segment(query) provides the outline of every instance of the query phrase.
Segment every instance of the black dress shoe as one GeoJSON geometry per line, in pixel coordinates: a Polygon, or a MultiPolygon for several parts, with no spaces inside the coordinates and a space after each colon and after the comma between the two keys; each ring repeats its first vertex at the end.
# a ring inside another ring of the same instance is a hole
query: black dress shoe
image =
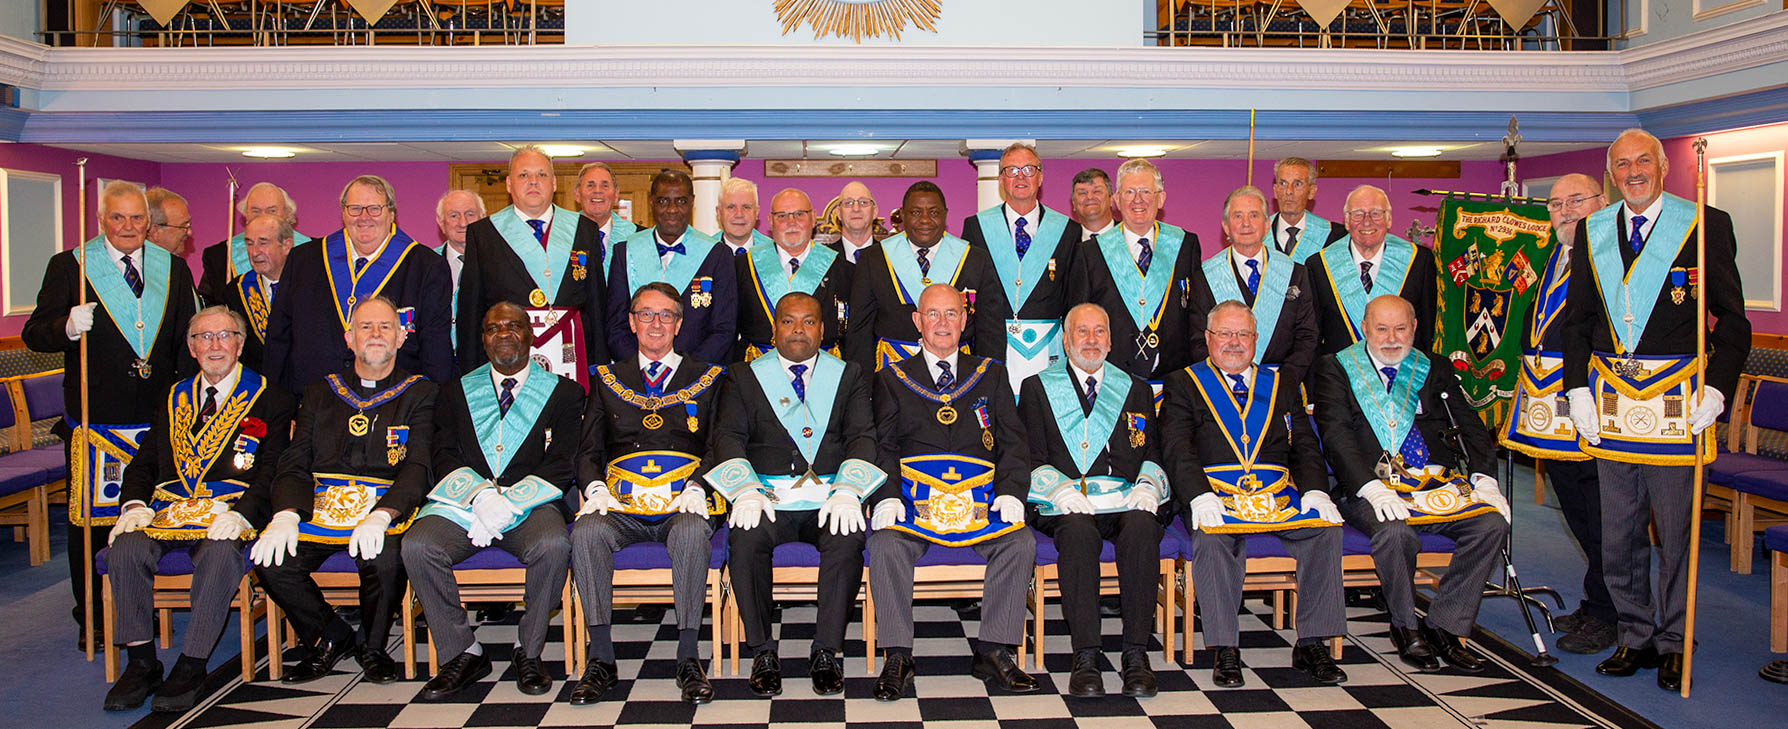
{"type": "Polygon", "coordinates": [[[1215,686],[1226,688],[1234,688],[1242,686],[1245,681],[1244,675],[1242,670],[1243,666],[1238,647],[1228,646],[1214,648],[1214,663],[1212,671],[1212,680],[1215,686]]]}
{"type": "Polygon", "coordinates": [[[1765,666],[1759,670],[1759,677],[1765,680],[1781,684],[1788,684],[1788,660],[1776,660],[1765,666]]]}
{"type": "Polygon", "coordinates": [[[1347,679],[1346,673],[1336,665],[1325,642],[1294,646],[1293,659],[1293,668],[1306,672],[1317,683],[1333,685],[1344,683],[1347,679]]]}
{"type": "Polygon", "coordinates": [[[322,640],[311,649],[306,657],[286,670],[281,682],[288,684],[298,684],[313,681],[330,675],[339,661],[347,656],[358,652],[359,645],[352,636],[336,641],[322,640]]]}
{"type": "Polygon", "coordinates": [[[1615,650],[1613,654],[1595,666],[1598,674],[1615,677],[1628,677],[1633,675],[1639,670],[1657,668],[1660,662],[1660,657],[1655,648],[1636,649],[1621,647],[1615,650]]]}
{"type": "Polygon", "coordinates": [[[355,657],[363,671],[362,681],[370,683],[384,685],[394,683],[400,678],[398,668],[394,660],[389,657],[383,649],[363,644],[355,657]]]}
{"type": "Polygon", "coordinates": [[[705,704],[713,699],[714,691],[698,659],[686,658],[677,662],[676,681],[684,701],[693,704],[705,704]]]}
{"type": "Polygon", "coordinates": [[[1146,650],[1131,648],[1122,653],[1120,676],[1123,681],[1123,695],[1135,698],[1154,697],[1158,691],[1158,685],[1146,650]]]}
{"type": "Polygon", "coordinates": [[[1100,650],[1096,648],[1083,648],[1075,651],[1069,682],[1069,694],[1076,697],[1087,698],[1104,696],[1105,692],[1098,663],[1100,650]]]}
{"type": "Polygon", "coordinates": [[[1009,648],[1001,646],[990,651],[984,650],[976,652],[972,663],[971,674],[992,686],[1008,692],[1025,693],[1037,690],[1039,685],[1035,679],[1018,667],[1014,652],[1009,648]]]}
{"type": "Polygon", "coordinates": [[[832,651],[825,649],[816,649],[810,653],[810,676],[814,692],[818,695],[837,695],[845,689],[840,660],[832,651]]]}
{"type": "Polygon", "coordinates": [[[769,650],[757,654],[753,661],[748,685],[755,695],[765,697],[780,695],[782,691],[780,660],[777,651],[769,650]]]}
{"type": "Polygon", "coordinates": [[[903,698],[915,675],[915,668],[913,660],[910,655],[903,653],[891,653],[886,655],[883,669],[874,686],[874,698],[880,701],[895,701],[903,698]]]}
{"type": "Polygon", "coordinates": [[[1390,629],[1390,636],[1402,662],[1420,671],[1434,671],[1439,669],[1440,663],[1433,650],[1418,630],[1393,626],[1390,629]]]}
{"type": "Polygon", "coordinates": [[[1477,673],[1483,671],[1487,661],[1464,644],[1463,639],[1436,628],[1424,625],[1423,630],[1424,637],[1438,656],[1449,666],[1468,673],[1477,673]]]}
{"type": "Polygon", "coordinates": [[[144,660],[130,660],[118,679],[108,691],[104,700],[103,708],[108,711],[126,711],[138,708],[148,696],[162,685],[163,667],[159,660],[151,658],[144,660]]]}
{"type": "Polygon", "coordinates": [[[155,692],[151,707],[153,712],[183,713],[191,709],[207,675],[205,661],[184,656],[177,660],[159,689],[155,692]]]}
{"type": "Polygon", "coordinates": [[[492,672],[492,664],[487,656],[463,652],[439,668],[436,675],[425,684],[422,699],[429,701],[440,701],[472,685],[492,672]]]}
{"type": "Polygon", "coordinates": [[[537,657],[516,659],[515,664],[517,672],[517,687],[523,693],[529,695],[541,695],[547,693],[552,687],[554,682],[546,672],[542,660],[537,657]]]}
{"type": "Polygon", "coordinates": [[[1587,655],[1599,654],[1614,646],[1617,636],[1617,626],[1590,615],[1585,615],[1575,622],[1575,628],[1557,640],[1556,645],[1563,651],[1587,655]]]}
{"type": "Polygon", "coordinates": [[[568,702],[573,705],[585,705],[597,703],[607,691],[614,687],[618,682],[617,666],[613,663],[605,663],[591,658],[587,663],[586,669],[574,687],[568,702]]]}
{"type": "Polygon", "coordinates": [[[1660,653],[1657,680],[1659,688],[1670,691],[1680,691],[1682,682],[1684,655],[1679,652],[1660,653]]]}

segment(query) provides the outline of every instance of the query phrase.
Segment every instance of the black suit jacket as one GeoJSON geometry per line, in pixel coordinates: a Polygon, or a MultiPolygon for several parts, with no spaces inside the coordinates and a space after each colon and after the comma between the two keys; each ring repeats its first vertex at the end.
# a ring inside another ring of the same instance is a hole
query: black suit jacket
{"type": "MultiPolygon", "coordinates": [[[[1293,383],[1302,382],[1315,358],[1318,338],[1315,297],[1307,270],[1302,264],[1294,264],[1290,280],[1275,328],[1259,364],[1279,364],[1281,376],[1293,383]]],[[[1209,355],[1204,336],[1209,312],[1216,306],[1215,296],[1207,280],[1201,276],[1193,284],[1189,301],[1188,324],[1191,363],[1203,360],[1209,355]]],[[[1224,251],[1218,253],[1229,261],[1229,269],[1246,304],[1252,308],[1256,297],[1248,292],[1245,279],[1235,269],[1233,259],[1224,251]]],[[[1262,322],[1256,326],[1264,332],[1267,324],[1262,322]]]]}
{"type": "MultiPolygon", "coordinates": [[[[738,295],[732,251],[723,243],[717,241],[703,260],[692,280],[681,292],[682,318],[681,327],[674,343],[674,350],[707,361],[727,361],[735,344],[738,295]],[[711,280],[711,303],[697,308],[692,300],[693,295],[701,292],[698,283],[705,277],[711,280]]],[[[627,269],[627,257],[643,247],[647,255],[657,256],[655,227],[641,230],[614,250],[608,279],[607,316],[608,356],[614,361],[624,361],[637,355],[638,343],[629,325],[632,290],[627,269]]],[[[688,235],[701,235],[692,228],[688,235]]]]}
{"type": "MultiPolygon", "coordinates": [[[[1154,411],[1152,391],[1146,381],[1118,370],[1115,374],[1130,378],[1131,385],[1118,420],[1099,454],[1084,474],[1077,468],[1074,458],[1079,449],[1078,441],[1070,448],[1055,425],[1054,407],[1061,405],[1051,401],[1039,375],[1030,376],[1022,384],[1018,410],[1023,424],[1028,424],[1029,466],[1033,469],[1046,465],[1052,466],[1071,478],[1086,476],[1112,476],[1134,483],[1139,475],[1142,463],[1148,460],[1162,466],[1161,430],[1154,411]],[[1128,414],[1142,415],[1145,420],[1143,445],[1139,447],[1132,446],[1127,419],[1128,414]]],[[[1077,402],[1067,406],[1080,408],[1083,413],[1090,412],[1091,405],[1078,374],[1070,367],[1077,402]]],[[[1163,513],[1171,513],[1171,502],[1163,498],[1163,513]]]]}
{"type": "MultiPolygon", "coordinates": [[[[1706,268],[1699,286],[1692,287],[1680,304],[1673,301],[1667,278],[1634,353],[1640,355],[1692,355],[1697,334],[1695,294],[1708,291],[1707,312],[1717,321],[1708,332],[1707,384],[1721,391],[1726,403],[1733,403],[1738,380],[1751,345],[1751,326],[1745,310],[1741,280],[1735,263],[1736,243],[1729,213],[1707,206],[1704,218],[1706,226],[1706,268]]],[[[1587,387],[1591,352],[1615,352],[1609,316],[1597,286],[1587,241],[1588,218],[1580,222],[1571,255],[1572,279],[1564,315],[1564,389],[1587,387]]],[[[1687,243],[1682,246],[1672,266],[1696,269],[1696,232],[1691,228],[1687,243]]],[[[1614,214],[1617,240],[1625,241],[1630,228],[1624,208],[1614,214]]],[[[1637,256],[1624,244],[1619,247],[1628,270],[1637,256]]],[[[1674,245],[1678,242],[1652,239],[1646,245],[1674,245]]]]}
{"type": "MultiPolygon", "coordinates": [[[[465,259],[461,277],[456,321],[458,344],[455,354],[461,370],[469,371],[487,362],[481,341],[482,321],[485,312],[497,302],[506,301],[527,308],[529,295],[536,287],[533,277],[488,217],[474,222],[467,228],[465,259]]],[[[559,285],[552,307],[580,310],[585,334],[584,350],[588,367],[608,362],[606,295],[597,243],[598,225],[584,216],[561,210],[554,215],[554,224],[576,224],[572,253],[586,253],[586,272],[582,282],[571,277],[572,258],[550,262],[549,267],[559,285]]]]}
{"type": "MultiPolygon", "coordinates": [[[[917,306],[903,304],[882,247],[879,243],[863,250],[855,269],[850,294],[849,321],[844,341],[844,358],[874,371],[878,338],[917,342],[920,334],[911,320],[917,306]]],[[[950,283],[966,295],[973,293],[974,304],[969,307],[962,338],[969,351],[977,354],[1004,357],[1005,341],[1003,314],[1008,308],[991,259],[984,249],[968,246],[961,268],[954,282],[944,280],[940,269],[933,283],[950,283]]]]}
{"type": "MultiPolygon", "coordinates": [[[[766,311],[752,273],[750,255],[739,255],[734,257],[738,296],[737,320],[738,340],[727,361],[738,362],[745,360],[745,349],[748,344],[771,345],[774,336],[773,311],[766,311]]],[[[820,348],[829,351],[840,343],[848,322],[848,311],[855,268],[842,253],[834,258],[826,274],[812,293],[820,303],[823,328],[820,348]]],[[[773,271],[765,275],[779,275],[773,271]]]]}
{"type": "MultiPolygon", "coordinates": [[[[248,489],[232,507],[258,528],[265,525],[271,517],[269,495],[279,461],[289,441],[291,427],[297,408],[296,399],[270,381],[241,422],[257,419],[263,424],[266,433],[259,438],[253,465],[246,469],[236,468],[234,444],[245,429],[240,423],[229,435],[222,453],[203,474],[201,481],[237,480],[248,484],[248,489]]],[[[170,436],[171,417],[165,392],[161,404],[136,456],[123,471],[119,504],[133,500],[151,504],[155,487],[159,484],[180,479],[170,436]]],[[[203,397],[202,384],[197,392],[203,397]]],[[[228,394],[219,392],[220,400],[228,394]]]]}
{"type": "MultiPolygon", "coordinates": [[[[1078,223],[1070,220],[1056,241],[1034,240],[1026,255],[1047,255],[1056,262],[1052,273],[1045,273],[1021,308],[1014,312],[1014,303],[1005,300],[1003,287],[1001,301],[1006,305],[998,311],[982,306],[980,312],[997,320],[1014,319],[1061,319],[1076,302],[1069,298],[1070,279],[1077,265],[1081,229],[1078,223]]],[[[988,249],[987,236],[981,229],[979,217],[972,214],[963,220],[961,237],[973,247],[988,249]]],[[[998,358],[1004,358],[1003,337],[1001,350],[985,352],[998,358]]],[[[999,209],[1009,211],[1003,203],[999,209]]],[[[996,265],[995,276],[1000,277],[996,265]]]]}
{"type": "MultiPolygon", "coordinates": [[[[1172,262],[1173,276],[1157,332],[1159,336],[1158,359],[1152,367],[1149,361],[1141,357],[1136,339],[1140,329],[1130,316],[1126,304],[1118,290],[1103,252],[1096,239],[1081,242],[1069,294],[1069,301],[1097,303],[1109,314],[1111,346],[1108,361],[1130,373],[1146,380],[1160,380],[1173,371],[1188,365],[1192,360],[1192,338],[1202,334],[1193,331],[1189,314],[1190,292],[1195,286],[1203,285],[1201,263],[1203,259],[1197,235],[1187,230],[1177,257],[1172,262]]],[[[1150,268],[1170,263],[1156,257],[1150,268]]]]}
{"type": "MultiPolygon", "coordinates": [[[[1029,490],[1032,453],[1026,442],[1027,429],[1021,420],[1004,365],[991,359],[981,380],[951,403],[959,415],[950,426],[936,420],[940,404],[921,397],[899,381],[893,370],[876,373],[874,407],[879,437],[876,463],[889,477],[866,503],[872,504],[901,495],[900,458],[933,453],[954,453],[995,462],[994,495],[1008,495],[1024,502],[1029,490]],[[995,444],[991,450],[986,447],[973,405],[985,399],[995,444]]],[[[923,353],[899,362],[896,366],[926,387],[936,387],[923,353]]],[[[957,355],[958,379],[968,377],[984,358],[971,355],[957,355]]]]}
{"type": "MultiPolygon", "coordinates": [[[[1177,502],[1184,504],[1212,490],[1203,470],[1206,464],[1217,465],[1239,463],[1224,431],[1198,389],[1188,368],[1184,368],[1167,376],[1160,418],[1161,438],[1175,447],[1166,448],[1167,468],[1177,502]]],[[[1294,484],[1300,492],[1327,489],[1328,482],[1319,441],[1309,419],[1304,411],[1298,389],[1302,379],[1290,377],[1282,370],[1278,377],[1279,396],[1274,400],[1260,455],[1260,462],[1281,465],[1289,469],[1294,484]]]]}
{"type": "MultiPolygon", "coordinates": [[[[705,460],[709,451],[709,442],[716,426],[716,409],[725,376],[723,369],[717,379],[695,397],[695,428],[689,426],[690,414],[683,403],[667,404],[658,411],[664,423],[659,429],[646,429],[642,420],[652,412],[622,400],[605,384],[594,377],[583,418],[582,445],[577,454],[577,480],[580,486],[599,480],[607,481],[607,464],[615,458],[646,450],[667,450],[688,453],[705,460]]],[[[698,382],[714,366],[690,357],[684,357],[672,374],[665,388],[668,395],[698,382]]],[[[608,367],[621,386],[636,393],[645,393],[645,383],[638,356],[608,367]]]]}
{"type": "MultiPolygon", "coordinates": [[[[225,304],[227,300],[227,292],[234,278],[230,273],[229,238],[203,249],[201,254],[202,272],[196,291],[207,305],[225,304]]],[[[240,276],[245,271],[237,271],[235,275],[240,276]]],[[[295,243],[294,248],[305,243],[295,243]]]]}
{"type": "MultiPolygon", "coordinates": [[[[353,356],[344,339],[344,330],[331,289],[325,257],[328,247],[322,239],[292,249],[282,276],[280,290],[272,306],[264,365],[267,375],[290,392],[301,392],[330,373],[352,368],[353,356]]],[[[419,243],[397,267],[380,293],[401,308],[414,308],[414,328],[397,354],[397,368],[419,373],[440,384],[456,376],[450,335],[452,290],[451,273],[446,261],[419,243]]]]}
{"type": "MultiPolygon", "coordinates": [[[[581,387],[571,380],[537,369],[529,377],[550,377],[554,379],[554,389],[525,440],[519,444],[505,444],[505,448],[515,449],[503,473],[496,476],[486,458],[469,410],[464,378],[456,378],[441,388],[435,411],[433,474],[439,480],[460,467],[468,467],[485,478],[493,478],[501,486],[507,487],[530,475],[539,477],[562,490],[565,497],[552,503],[568,520],[572,515],[567,498],[580,489],[575,477],[575,461],[579,443],[584,395],[581,387]]],[[[487,377],[474,385],[494,388],[492,381],[487,377]]]]}
{"type": "MultiPolygon", "coordinates": [[[[1414,348],[1427,352],[1433,348],[1436,317],[1439,309],[1437,266],[1435,257],[1429,248],[1416,243],[1409,271],[1398,294],[1413,305],[1416,313],[1414,348]]],[[[1308,275],[1316,295],[1315,302],[1320,340],[1316,351],[1322,355],[1333,354],[1354,343],[1349,323],[1337,300],[1326,264],[1319,253],[1308,259],[1308,275]]],[[[1377,287],[1378,275],[1376,271],[1373,276],[1375,286],[1369,296],[1375,297],[1388,292],[1377,287]]],[[[1335,272],[1337,276],[1345,275],[1357,278],[1359,274],[1357,268],[1351,271],[1335,272]]]]}
{"type": "MultiPolygon", "coordinates": [[[[290,444],[282,455],[272,488],[271,513],[294,509],[302,522],[311,520],[315,493],[313,473],[338,473],[393,480],[393,485],[374,507],[395,511],[394,525],[404,523],[421,504],[434,485],[432,470],[438,384],[424,380],[415,383],[395,399],[363,412],[372,421],[368,434],[356,437],[349,434],[346,420],[358,411],[340,399],[324,380],[311,384],[305,391],[290,444]],[[410,429],[405,455],[395,466],[388,462],[387,433],[390,426],[404,426],[410,429]]],[[[391,388],[411,375],[400,366],[372,388],[364,388],[351,367],[339,372],[342,379],[360,398],[391,388]]]]}
{"type": "MultiPolygon", "coordinates": [[[[1335,475],[1336,497],[1353,498],[1360,487],[1377,478],[1375,468],[1384,452],[1352,391],[1348,376],[1335,355],[1323,355],[1315,368],[1310,396],[1316,404],[1316,419],[1326,458],[1335,475]]],[[[1430,453],[1430,461],[1454,469],[1462,454],[1471,473],[1495,474],[1494,440],[1466,400],[1448,359],[1438,355],[1413,349],[1409,356],[1427,356],[1431,363],[1430,371],[1418,394],[1420,404],[1415,423],[1430,453]],[[1443,437],[1443,431],[1450,428],[1447,406],[1459,424],[1466,453],[1459,454],[1453,439],[1443,437]],[[1443,406],[1442,392],[1448,395],[1443,406]]]]}
{"type": "Polygon", "coordinates": [[[729,369],[721,394],[715,429],[710,443],[711,463],[718,464],[737,458],[746,458],[759,476],[785,476],[805,473],[810,467],[817,474],[834,474],[845,459],[876,463],[877,431],[870,399],[870,375],[855,363],[845,362],[836,397],[814,461],[810,465],[777,418],[771,403],[750,367],[742,366],[729,369]]]}
{"type": "MultiPolygon", "coordinates": [[[[95,307],[93,328],[83,336],[88,342],[90,422],[105,424],[150,423],[168,389],[178,380],[198,372],[185,340],[188,322],[195,311],[196,301],[190,271],[182,259],[174,258],[170,270],[170,281],[164,312],[148,359],[152,377],[142,380],[130,366],[138,357],[128,340],[102,305],[95,307]]],[[[80,420],[80,342],[68,339],[65,329],[69,310],[76,306],[83,286],[88,303],[100,301],[92,286],[81,277],[77,251],[61,251],[50,258],[34,308],[20,334],[25,345],[34,351],[63,354],[65,420],[56,424],[58,434],[66,438],[70,432],[67,423],[80,420]]],[[[90,265],[109,265],[96,259],[90,265]]]]}

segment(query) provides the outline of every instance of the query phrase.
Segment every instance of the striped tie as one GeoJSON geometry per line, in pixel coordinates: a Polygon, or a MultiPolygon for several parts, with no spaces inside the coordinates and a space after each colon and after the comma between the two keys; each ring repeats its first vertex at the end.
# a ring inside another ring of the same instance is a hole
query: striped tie
{"type": "Polygon", "coordinates": [[[500,410],[500,417],[505,416],[507,412],[515,402],[513,390],[517,383],[516,378],[504,378],[501,383],[502,390],[499,396],[498,402],[500,410]]]}
{"type": "Polygon", "coordinates": [[[127,284],[132,290],[135,296],[140,298],[144,289],[144,283],[129,254],[125,254],[122,258],[124,265],[124,278],[127,284]]]}
{"type": "Polygon", "coordinates": [[[669,374],[669,368],[664,367],[659,361],[652,361],[644,371],[648,396],[663,396],[665,381],[669,374]]]}

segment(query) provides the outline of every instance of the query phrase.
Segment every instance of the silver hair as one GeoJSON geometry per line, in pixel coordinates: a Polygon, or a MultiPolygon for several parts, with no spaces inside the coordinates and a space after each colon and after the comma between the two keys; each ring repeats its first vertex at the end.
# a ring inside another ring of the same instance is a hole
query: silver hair
{"type": "Polygon", "coordinates": [[[1206,318],[1207,322],[1216,318],[1221,313],[1228,311],[1238,311],[1246,315],[1249,321],[1250,329],[1257,330],[1258,324],[1256,316],[1250,307],[1239,300],[1229,299],[1215,305],[1207,314],[1206,318]]]}
{"type": "Polygon", "coordinates": [[[111,200],[120,197],[133,196],[143,201],[145,211],[150,211],[146,193],[142,185],[130,181],[114,179],[107,183],[101,192],[98,209],[98,217],[104,219],[111,210],[111,200]]]}
{"type": "Polygon", "coordinates": [[[1300,157],[1293,156],[1278,160],[1273,167],[1273,175],[1276,180],[1280,178],[1282,169],[1289,166],[1300,166],[1308,169],[1308,184],[1314,184],[1317,180],[1317,167],[1310,160],[1300,157]]]}
{"type": "Polygon", "coordinates": [[[171,202],[177,202],[182,205],[187,205],[186,198],[164,187],[156,186],[148,189],[145,194],[151,225],[165,226],[167,222],[167,215],[164,206],[171,202]]]}
{"type": "Polygon", "coordinates": [[[1367,184],[1361,184],[1352,189],[1346,197],[1344,203],[1344,210],[1352,210],[1351,204],[1355,195],[1363,191],[1373,191],[1384,197],[1388,208],[1389,204],[1389,197],[1387,192],[1383,189],[1373,185],[1367,184]]]}
{"type": "Polygon", "coordinates": [[[236,212],[241,215],[248,215],[246,199],[258,191],[269,188],[278,191],[281,195],[288,219],[295,220],[297,213],[297,205],[291,196],[282,188],[270,182],[263,181],[255,184],[248,189],[241,200],[237,201],[236,212]]]}
{"type": "Polygon", "coordinates": [[[1609,176],[1613,176],[1612,160],[1607,158],[1615,145],[1630,136],[1635,136],[1647,141],[1654,152],[1655,157],[1660,165],[1668,165],[1668,160],[1661,142],[1656,136],[1647,131],[1640,128],[1629,128],[1624,130],[1611,142],[1605,155],[1609,176]]]}
{"type": "Polygon", "coordinates": [[[1233,201],[1237,198],[1243,196],[1252,196],[1260,201],[1263,213],[1267,210],[1268,204],[1266,195],[1257,187],[1250,185],[1246,185],[1231,192],[1225,199],[1222,212],[1223,218],[1226,221],[1231,211],[1233,201]]]}
{"type": "Polygon", "coordinates": [[[1156,165],[1146,159],[1136,158],[1122,163],[1118,169],[1115,177],[1118,185],[1128,175],[1144,172],[1148,173],[1152,176],[1155,192],[1164,191],[1164,182],[1162,174],[1156,165]]]}
{"type": "Polygon", "coordinates": [[[753,207],[759,206],[758,189],[756,184],[751,181],[738,177],[730,177],[722,182],[718,197],[723,198],[729,194],[742,191],[750,194],[753,207]]]}
{"type": "Polygon", "coordinates": [[[236,328],[238,334],[246,334],[248,330],[248,324],[245,318],[238,312],[224,305],[213,305],[200,310],[188,318],[186,330],[189,334],[198,320],[204,317],[214,315],[227,315],[232,321],[236,328]]]}
{"type": "Polygon", "coordinates": [[[450,190],[443,194],[437,201],[436,214],[437,219],[444,217],[445,207],[448,198],[458,193],[463,193],[469,195],[475,200],[478,217],[482,218],[487,216],[486,204],[481,196],[469,190],[450,190]]]}

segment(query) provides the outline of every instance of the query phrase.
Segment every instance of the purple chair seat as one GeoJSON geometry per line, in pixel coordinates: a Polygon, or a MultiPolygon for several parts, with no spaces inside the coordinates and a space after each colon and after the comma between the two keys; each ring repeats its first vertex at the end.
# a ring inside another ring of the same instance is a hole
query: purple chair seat
{"type": "Polygon", "coordinates": [[[522,569],[526,566],[508,552],[498,546],[491,546],[482,549],[453,566],[455,570],[485,570],[508,569],[522,569]]]}
{"type": "MultiPolygon", "coordinates": [[[[190,549],[182,548],[171,548],[165,550],[157,565],[156,574],[160,576],[181,576],[193,574],[194,569],[190,549]]],[[[95,566],[98,574],[103,575],[108,574],[108,546],[95,554],[95,566]]],[[[241,552],[244,563],[245,570],[252,570],[254,566],[249,560],[247,548],[243,548],[241,552]]]]}
{"type": "MultiPolygon", "coordinates": [[[[1059,553],[1052,538],[1036,530],[1036,561],[1036,565],[1053,565],[1059,562],[1059,553]]],[[[1160,559],[1175,559],[1182,553],[1183,549],[1178,537],[1169,528],[1163,532],[1159,550],[1160,559]]],[[[1102,540],[1099,560],[1103,563],[1115,563],[1115,546],[1109,540],[1102,540]]]]}
{"type": "Polygon", "coordinates": [[[30,449],[6,456],[4,460],[10,465],[21,465],[40,468],[45,471],[47,482],[68,478],[67,465],[63,447],[58,445],[30,449]]]}
{"type": "Polygon", "coordinates": [[[42,469],[23,465],[14,465],[10,458],[0,459],[0,496],[7,496],[26,491],[42,485],[48,480],[42,469]]]}
{"type": "Polygon", "coordinates": [[[1730,486],[1736,491],[1774,500],[1788,502],[1788,471],[1756,471],[1736,475],[1730,486]]]}
{"type": "Polygon", "coordinates": [[[330,555],[315,571],[323,573],[358,573],[358,568],[354,559],[348,555],[346,549],[344,548],[330,555]]]}
{"type": "MultiPolygon", "coordinates": [[[[614,554],[614,570],[671,569],[671,564],[666,545],[659,542],[633,543],[614,554]]],[[[711,551],[709,569],[718,569],[725,563],[727,555],[727,528],[723,527],[715,530],[710,543],[711,551]]]]}
{"type": "Polygon", "coordinates": [[[1788,462],[1750,453],[1721,453],[1714,462],[1705,466],[1705,477],[1708,483],[1718,485],[1731,486],[1740,475],[1761,472],[1788,472],[1788,462]]]}
{"type": "Polygon", "coordinates": [[[790,542],[775,546],[772,556],[772,566],[777,567],[816,568],[820,566],[821,555],[816,546],[805,542],[790,542]]]}
{"type": "Polygon", "coordinates": [[[971,547],[948,547],[932,543],[927,550],[916,563],[915,567],[942,566],[985,565],[985,560],[971,547]]]}
{"type": "Polygon", "coordinates": [[[1778,525],[1767,528],[1764,532],[1764,545],[1766,549],[1771,551],[1788,553],[1788,525],[1778,525]]]}

